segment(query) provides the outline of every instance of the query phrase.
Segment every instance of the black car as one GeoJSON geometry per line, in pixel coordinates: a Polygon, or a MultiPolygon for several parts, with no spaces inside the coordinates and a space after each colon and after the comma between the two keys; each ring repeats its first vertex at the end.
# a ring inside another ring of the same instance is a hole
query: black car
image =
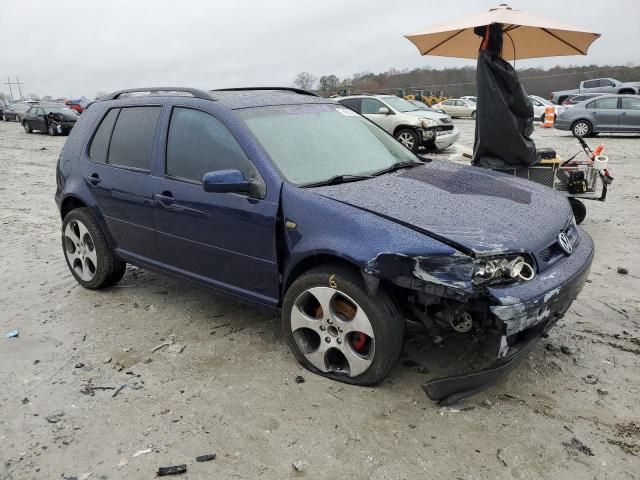
{"type": "Polygon", "coordinates": [[[21,123],[27,133],[31,133],[35,130],[45,132],[52,136],[59,135],[68,135],[76,122],[78,115],[75,111],[69,108],[58,106],[33,106],[25,113],[21,123]]]}
{"type": "Polygon", "coordinates": [[[26,103],[18,102],[10,105],[5,108],[2,113],[2,118],[4,122],[13,121],[21,122],[21,116],[32,106],[26,103]]]}

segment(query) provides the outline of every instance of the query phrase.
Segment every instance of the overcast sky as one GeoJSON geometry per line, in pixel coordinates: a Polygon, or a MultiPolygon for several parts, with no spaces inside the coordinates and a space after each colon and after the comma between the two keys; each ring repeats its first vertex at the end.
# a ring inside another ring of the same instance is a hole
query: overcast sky
{"type": "MultiPolygon", "coordinates": [[[[341,78],[362,71],[382,72],[394,67],[398,69],[474,65],[470,61],[420,56],[416,48],[401,35],[421,31],[429,26],[492,7],[501,1],[405,0],[270,0],[0,0],[0,90],[7,93],[6,76],[23,81],[23,93],[59,96],[94,96],[96,92],[143,86],[190,86],[209,89],[235,86],[290,85],[298,72],[309,71],[316,75],[335,74],[341,78]]],[[[581,0],[519,0],[510,2],[511,6],[601,33],[586,57],[575,56],[517,62],[517,67],[581,64],[640,64],[640,0],[585,1],[581,0]]]]}

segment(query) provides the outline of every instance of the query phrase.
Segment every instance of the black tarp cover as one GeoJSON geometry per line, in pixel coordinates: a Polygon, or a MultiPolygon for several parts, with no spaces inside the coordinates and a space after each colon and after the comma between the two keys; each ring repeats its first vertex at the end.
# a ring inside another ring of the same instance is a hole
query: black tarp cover
{"type": "Polygon", "coordinates": [[[529,137],[533,131],[533,106],[522,85],[514,68],[499,55],[502,49],[502,35],[501,26],[492,25],[490,29],[494,42],[488,42],[485,27],[475,33],[485,37],[477,64],[477,103],[473,165],[493,169],[520,167],[528,167],[537,161],[535,142],[529,137]]]}

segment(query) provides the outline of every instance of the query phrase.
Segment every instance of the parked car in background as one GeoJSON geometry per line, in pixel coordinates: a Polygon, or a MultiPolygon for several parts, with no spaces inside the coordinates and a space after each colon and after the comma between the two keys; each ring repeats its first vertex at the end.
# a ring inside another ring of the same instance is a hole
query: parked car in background
{"type": "Polygon", "coordinates": [[[562,102],[562,106],[566,108],[571,107],[586,100],[592,99],[603,95],[599,93],[590,93],[588,94],[584,94],[572,95],[568,97],[562,102]]]}
{"type": "MultiPolygon", "coordinates": [[[[493,349],[493,364],[460,380],[459,376],[436,380],[423,388],[434,401],[471,395],[513,368],[568,309],[585,284],[593,258],[593,241],[576,225],[565,195],[521,178],[451,162],[420,159],[375,124],[336,102],[300,90],[271,88],[221,91],[138,89],[107,94],[83,113],[60,154],[56,171],[56,202],[60,212],[62,253],[74,280],[87,289],[105,289],[120,281],[129,263],[207,286],[236,299],[267,308],[281,317],[283,333],[296,359],[311,372],[348,384],[371,385],[382,382],[400,358],[406,334],[406,319],[429,328],[447,328],[493,349]]],[[[386,109],[402,112],[404,99],[384,97],[386,109]]],[[[261,358],[249,355],[258,369],[261,358]]]]}
{"type": "Polygon", "coordinates": [[[7,122],[10,121],[15,121],[20,122],[23,114],[32,106],[28,103],[22,102],[15,102],[4,109],[2,116],[3,121],[7,122]]]}
{"type": "Polygon", "coordinates": [[[67,107],[71,109],[76,111],[79,115],[80,114],[84,111],[84,108],[79,101],[75,100],[66,100],[64,103],[67,107]]]}
{"type": "Polygon", "coordinates": [[[640,82],[622,82],[612,78],[600,78],[587,80],[580,82],[578,89],[567,90],[551,92],[551,99],[558,104],[562,104],[567,97],[573,95],[589,93],[612,94],[640,94],[640,82]]]}
{"type": "Polygon", "coordinates": [[[457,99],[447,99],[433,106],[433,108],[443,110],[445,113],[453,118],[462,117],[470,117],[474,119],[476,118],[476,103],[469,100],[457,99]]]}
{"type": "Polygon", "coordinates": [[[640,97],[629,95],[605,95],[592,99],[586,100],[573,106],[560,113],[554,125],[557,130],[570,130],[575,136],[586,137],[600,133],[629,132],[640,133],[640,97]]]}
{"type": "Polygon", "coordinates": [[[418,152],[419,148],[423,146],[429,148],[440,150],[444,149],[456,142],[459,137],[459,131],[453,124],[449,116],[422,108],[402,98],[392,95],[354,95],[334,99],[339,103],[364,116],[391,134],[406,147],[414,152],[418,152]]]}
{"type": "Polygon", "coordinates": [[[408,101],[415,106],[420,110],[430,111],[444,114],[445,112],[441,110],[437,110],[423,102],[418,100],[406,100],[408,101]]]}
{"type": "Polygon", "coordinates": [[[554,104],[548,100],[538,96],[533,95],[529,95],[529,99],[531,100],[533,106],[534,112],[534,120],[539,120],[544,123],[545,117],[545,109],[548,105],[554,107],[554,122],[559,112],[563,107],[554,104]]]}
{"type": "Polygon", "coordinates": [[[463,96],[459,99],[471,101],[472,102],[477,103],[477,97],[475,96],[463,96]]]}
{"type": "Polygon", "coordinates": [[[21,123],[27,133],[31,133],[35,131],[47,132],[50,136],[61,135],[68,135],[73,128],[78,118],[78,114],[72,109],[60,106],[42,106],[41,105],[31,107],[24,113],[21,123]]]}

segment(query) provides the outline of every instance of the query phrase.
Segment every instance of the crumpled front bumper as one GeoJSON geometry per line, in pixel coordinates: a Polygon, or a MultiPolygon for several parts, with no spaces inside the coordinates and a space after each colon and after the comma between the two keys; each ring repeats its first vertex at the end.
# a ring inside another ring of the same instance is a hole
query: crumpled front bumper
{"type": "Polygon", "coordinates": [[[495,363],[486,369],[465,374],[433,380],[421,386],[429,398],[445,405],[451,404],[486,389],[517,366],[535,346],[542,335],[546,332],[563,316],[582,289],[587,279],[594,256],[593,242],[587,233],[581,232],[580,239],[572,255],[561,260],[529,282],[524,282],[515,286],[490,289],[490,293],[498,300],[498,304],[490,307],[499,329],[503,334],[495,363]]]}

